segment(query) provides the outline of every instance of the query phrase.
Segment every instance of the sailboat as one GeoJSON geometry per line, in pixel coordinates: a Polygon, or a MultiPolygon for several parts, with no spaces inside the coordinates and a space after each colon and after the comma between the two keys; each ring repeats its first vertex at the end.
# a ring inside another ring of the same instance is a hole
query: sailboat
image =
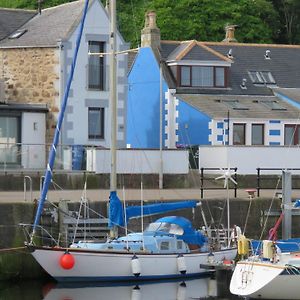
{"type": "MultiPolygon", "coordinates": [[[[267,240],[252,242],[252,254],[248,257],[239,261],[236,265],[230,283],[230,292],[236,295],[258,299],[300,299],[299,291],[300,279],[300,238],[291,238],[283,240],[274,240],[275,233],[284,216],[284,212],[282,212],[274,227],[270,231],[269,236],[267,240]]],[[[245,244],[247,240],[241,240],[239,246],[246,250],[245,244]]],[[[294,203],[293,208],[300,208],[300,199],[294,203]]],[[[247,253],[239,251],[244,255],[247,253]]],[[[283,171],[283,177],[286,176],[283,171]]]]}
{"type": "Polygon", "coordinates": [[[210,245],[206,236],[199,231],[194,229],[190,221],[182,217],[163,217],[152,223],[143,232],[126,234],[122,237],[117,237],[116,230],[117,226],[127,226],[128,219],[142,215],[151,215],[183,208],[193,208],[197,206],[197,201],[185,201],[173,203],[147,205],[139,207],[135,206],[124,208],[117,194],[116,182],[116,72],[115,30],[116,26],[116,0],[111,0],[109,5],[111,22],[110,45],[110,83],[111,127],[112,131],[111,138],[111,168],[109,210],[109,224],[111,228],[111,236],[107,241],[102,243],[90,241],[85,241],[73,243],[68,247],[61,247],[58,243],[55,247],[45,246],[40,246],[35,243],[35,236],[39,228],[39,222],[43,208],[52,174],[52,172],[59,135],[76,61],[77,54],[89,0],[86,0],[71,70],[65,93],[49,158],[43,186],[28,247],[36,261],[40,264],[45,271],[58,281],[66,282],[75,281],[106,281],[151,280],[171,278],[187,278],[197,276],[208,271],[200,266],[210,261],[213,255],[215,261],[234,260],[237,251],[235,247],[224,246],[220,247],[214,245],[215,249],[210,249],[210,245]]]}

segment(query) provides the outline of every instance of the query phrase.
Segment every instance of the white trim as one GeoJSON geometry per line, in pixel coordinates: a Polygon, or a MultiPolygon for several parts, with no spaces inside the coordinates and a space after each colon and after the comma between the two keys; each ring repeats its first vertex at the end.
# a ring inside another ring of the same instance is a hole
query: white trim
{"type": "Polygon", "coordinates": [[[204,61],[196,60],[198,61],[192,60],[183,60],[177,61],[171,60],[173,61],[167,61],[168,66],[176,66],[180,65],[187,66],[215,66],[230,67],[231,65],[231,63],[230,62],[220,61],[204,61]]]}

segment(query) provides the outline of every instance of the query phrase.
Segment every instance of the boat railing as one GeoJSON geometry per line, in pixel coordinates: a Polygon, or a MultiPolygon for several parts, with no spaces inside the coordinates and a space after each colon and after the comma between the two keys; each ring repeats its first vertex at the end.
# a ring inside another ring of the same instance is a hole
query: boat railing
{"type": "Polygon", "coordinates": [[[220,228],[211,228],[207,230],[208,239],[209,245],[215,249],[221,249],[227,247],[229,243],[228,242],[228,230],[222,227],[220,228]]]}
{"type": "Polygon", "coordinates": [[[29,224],[21,223],[19,225],[23,230],[25,237],[25,244],[28,244],[32,241],[34,245],[44,244],[46,239],[46,244],[50,246],[58,246],[59,244],[59,239],[55,239],[51,233],[45,228],[43,226],[39,225],[36,226],[36,230],[40,233],[35,235],[35,239],[31,240],[31,234],[33,226],[33,224],[29,224]]]}

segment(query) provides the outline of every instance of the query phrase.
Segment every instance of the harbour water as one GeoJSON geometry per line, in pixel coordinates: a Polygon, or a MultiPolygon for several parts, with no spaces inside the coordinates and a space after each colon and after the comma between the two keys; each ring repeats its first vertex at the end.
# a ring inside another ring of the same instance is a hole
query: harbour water
{"type": "Polygon", "coordinates": [[[12,283],[2,283],[0,294],[0,300],[92,300],[146,300],[173,300],[202,299],[229,300],[238,298],[231,295],[228,290],[228,283],[226,278],[216,280],[214,277],[207,276],[199,278],[183,281],[161,281],[142,283],[105,284],[85,283],[75,283],[61,284],[51,281],[23,281],[12,283]]]}

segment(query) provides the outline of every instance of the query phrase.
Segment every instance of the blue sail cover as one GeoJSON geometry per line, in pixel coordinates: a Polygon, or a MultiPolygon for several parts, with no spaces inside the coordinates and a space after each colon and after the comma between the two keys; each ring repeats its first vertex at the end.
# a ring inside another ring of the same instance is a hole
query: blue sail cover
{"type": "Polygon", "coordinates": [[[154,204],[144,205],[143,207],[139,206],[128,206],[126,209],[126,220],[127,222],[130,218],[141,217],[141,215],[146,216],[158,214],[185,208],[191,208],[196,207],[197,203],[198,202],[194,200],[190,200],[188,201],[172,202],[168,203],[164,203],[154,204]]]}
{"type": "Polygon", "coordinates": [[[116,191],[112,191],[110,192],[109,207],[109,223],[108,225],[110,228],[114,226],[124,226],[124,211],[123,206],[120,200],[117,195],[117,193],[116,191]]]}
{"type": "MultiPolygon", "coordinates": [[[[143,216],[147,216],[186,208],[191,208],[196,207],[198,201],[192,200],[188,201],[184,201],[165,203],[153,204],[142,206],[128,206],[126,209],[126,224],[130,218],[135,218],[143,216]]],[[[115,191],[110,192],[109,215],[109,227],[116,225],[120,226],[124,226],[125,224],[124,209],[122,204],[115,191]]]]}

